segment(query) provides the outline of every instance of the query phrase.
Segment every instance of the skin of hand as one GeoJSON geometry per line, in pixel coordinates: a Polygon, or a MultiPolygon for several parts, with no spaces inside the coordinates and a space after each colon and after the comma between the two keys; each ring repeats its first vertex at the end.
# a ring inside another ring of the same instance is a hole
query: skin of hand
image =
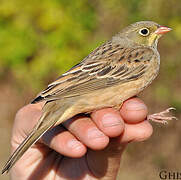
{"type": "MultiPolygon", "coordinates": [[[[10,172],[12,180],[37,180],[45,179],[58,180],[77,179],[81,180],[90,179],[94,180],[101,179],[111,180],[116,178],[118,172],[123,151],[128,143],[134,141],[142,141],[148,139],[151,135],[153,130],[151,125],[146,119],[148,112],[146,105],[137,97],[126,100],[119,111],[112,108],[108,108],[96,111],[91,114],[90,117],[83,115],[77,116],[65,122],[61,125],[55,127],[48,131],[37,143],[33,145],[15,165],[10,172]]],[[[13,152],[25,138],[37,122],[42,112],[42,102],[37,104],[31,104],[26,106],[19,110],[15,118],[11,142],[13,152]]]]}

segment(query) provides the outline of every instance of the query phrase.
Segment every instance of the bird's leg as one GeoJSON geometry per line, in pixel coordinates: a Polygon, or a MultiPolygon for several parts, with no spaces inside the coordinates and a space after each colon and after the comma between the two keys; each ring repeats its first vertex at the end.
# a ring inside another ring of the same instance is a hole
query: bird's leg
{"type": "Polygon", "coordinates": [[[168,124],[168,121],[171,120],[176,119],[177,121],[177,118],[173,116],[169,116],[165,114],[170,113],[171,110],[175,110],[175,108],[171,107],[167,109],[166,110],[159,113],[157,113],[150,115],[147,116],[147,120],[149,120],[160,123],[164,124],[168,124]]]}

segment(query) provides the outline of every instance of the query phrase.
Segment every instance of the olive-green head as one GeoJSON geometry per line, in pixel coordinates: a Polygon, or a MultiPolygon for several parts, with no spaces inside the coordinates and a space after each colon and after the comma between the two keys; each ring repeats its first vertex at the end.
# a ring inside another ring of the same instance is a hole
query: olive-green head
{"type": "Polygon", "coordinates": [[[157,45],[158,39],[164,34],[170,31],[172,29],[164,26],[162,26],[154,22],[150,21],[139,21],[141,22],[137,22],[133,24],[132,24],[124,29],[118,34],[115,36],[119,36],[122,39],[124,39],[134,43],[135,45],[135,43],[139,45],[150,46],[156,47],[157,45]]]}

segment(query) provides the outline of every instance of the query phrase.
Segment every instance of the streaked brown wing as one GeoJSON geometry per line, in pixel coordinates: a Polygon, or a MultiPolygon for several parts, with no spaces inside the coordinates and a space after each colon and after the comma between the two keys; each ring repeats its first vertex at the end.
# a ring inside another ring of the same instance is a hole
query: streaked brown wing
{"type": "Polygon", "coordinates": [[[149,48],[123,48],[118,45],[113,45],[109,42],[101,46],[94,51],[88,56],[79,64],[75,66],[65,73],[61,75],[58,79],[49,85],[48,84],[48,88],[41,92],[38,97],[34,99],[32,103],[35,103],[44,100],[49,101],[53,100],[78,96],[89,93],[93,91],[105,88],[116,85],[118,83],[123,83],[135,80],[141,77],[149,66],[149,61],[154,57],[154,52],[149,48]]]}

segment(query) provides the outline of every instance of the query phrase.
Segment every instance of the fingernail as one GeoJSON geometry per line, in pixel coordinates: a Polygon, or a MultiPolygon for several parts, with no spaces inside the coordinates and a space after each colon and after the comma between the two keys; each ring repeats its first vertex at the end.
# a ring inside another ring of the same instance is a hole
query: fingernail
{"type": "Polygon", "coordinates": [[[136,110],[134,111],[139,110],[143,110],[147,109],[146,105],[138,101],[129,101],[128,103],[127,101],[126,108],[128,110],[136,110]]]}
{"type": "Polygon", "coordinates": [[[105,136],[104,133],[103,133],[96,128],[92,128],[88,130],[88,138],[90,139],[104,137],[105,136]]]}
{"type": "Polygon", "coordinates": [[[112,114],[105,114],[102,119],[103,126],[106,127],[116,126],[121,124],[121,118],[119,118],[119,117],[112,114]]]}
{"type": "Polygon", "coordinates": [[[82,145],[79,141],[75,140],[70,140],[69,142],[68,140],[67,146],[72,149],[81,149],[82,147],[82,145]]]}

